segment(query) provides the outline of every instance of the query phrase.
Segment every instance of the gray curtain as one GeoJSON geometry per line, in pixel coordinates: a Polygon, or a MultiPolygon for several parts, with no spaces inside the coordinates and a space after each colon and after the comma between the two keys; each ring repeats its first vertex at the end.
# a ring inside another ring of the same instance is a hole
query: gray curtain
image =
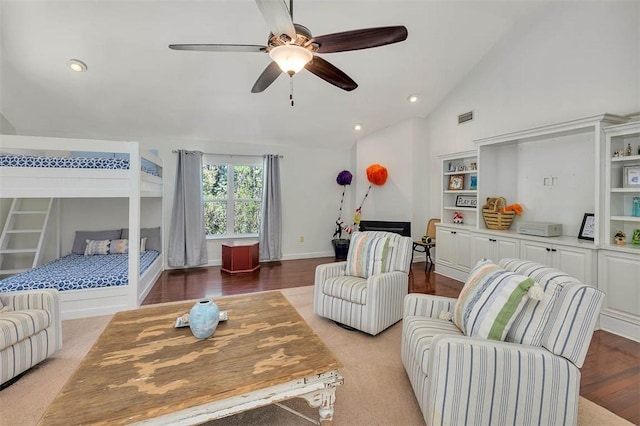
{"type": "Polygon", "coordinates": [[[259,238],[260,260],[279,260],[282,256],[282,221],[279,155],[268,154],[264,156],[263,167],[263,185],[262,206],[259,238]]]}
{"type": "Polygon", "coordinates": [[[176,185],[174,197],[168,251],[168,264],[172,267],[186,267],[202,265],[208,263],[208,257],[206,243],[206,234],[204,222],[202,168],[202,152],[179,150],[176,177],[176,185]]]}

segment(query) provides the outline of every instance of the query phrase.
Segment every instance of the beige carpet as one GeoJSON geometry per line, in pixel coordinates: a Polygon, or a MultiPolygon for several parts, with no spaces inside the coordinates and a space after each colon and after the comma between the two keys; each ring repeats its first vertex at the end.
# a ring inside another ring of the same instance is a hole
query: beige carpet
{"type": "MultiPolygon", "coordinates": [[[[400,357],[401,324],[399,323],[375,337],[345,330],[328,321],[313,314],[312,305],[312,286],[282,290],[282,292],[344,365],[342,371],[346,384],[338,388],[333,425],[423,425],[424,421],[404,370],[400,357]]],[[[110,316],[64,321],[63,326],[63,349],[53,357],[33,369],[13,385],[0,392],[0,425],[5,426],[26,426],[35,424],[107,324],[110,316]]],[[[209,423],[208,426],[247,425],[307,425],[312,424],[276,405],[258,409],[209,423]]],[[[626,425],[630,423],[601,407],[581,397],[579,412],[579,422],[580,426],[626,425]]],[[[303,400],[294,400],[284,403],[305,415],[317,420],[317,411],[308,407],[303,400]]]]}

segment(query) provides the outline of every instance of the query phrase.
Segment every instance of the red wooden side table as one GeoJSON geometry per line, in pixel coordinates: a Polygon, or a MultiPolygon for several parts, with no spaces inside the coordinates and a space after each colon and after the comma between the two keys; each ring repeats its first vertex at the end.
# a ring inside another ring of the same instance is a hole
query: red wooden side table
{"type": "Polygon", "coordinates": [[[255,241],[234,241],[230,242],[222,243],[222,265],[221,270],[230,274],[245,273],[255,271],[260,267],[259,262],[259,243],[255,241]]]}

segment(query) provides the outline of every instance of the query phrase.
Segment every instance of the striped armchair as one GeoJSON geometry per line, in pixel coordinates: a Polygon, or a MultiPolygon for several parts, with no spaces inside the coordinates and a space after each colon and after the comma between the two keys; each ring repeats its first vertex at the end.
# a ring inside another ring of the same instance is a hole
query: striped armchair
{"type": "Polygon", "coordinates": [[[410,267],[412,244],[411,238],[388,232],[368,231],[353,233],[346,261],[320,265],[315,269],[314,312],[321,316],[372,335],[376,335],[402,319],[403,301],[408,292],[408,274],[410,267]]]}
{"type": "Polygon", "coordinates": [[[0,293],[0,386],[7,385],[15,378],[35,365],[46,359],[62,347],[62,332],[59,294],[57,290],[49,289],[9,293],[0,293]]]}
{"type": "Polygon", "coordinates": [[[499,264],[503,268],[532,278],[543,287],[546,297],[541,300],[528,300],[523,310],[519,312],[504,342],[467,337],[452,322],[438,318],[442,312],[453,312],[456,299],[410,293],[405,299],[402,340],[402,359],[427,425],[507,425],[520,424],[575,425],[577,420],[580,380],[580,373],[604,299],[604,293],[595,288],[582,283],[564,273],[537,263],[515,259],[503,259],[499,264]]]}

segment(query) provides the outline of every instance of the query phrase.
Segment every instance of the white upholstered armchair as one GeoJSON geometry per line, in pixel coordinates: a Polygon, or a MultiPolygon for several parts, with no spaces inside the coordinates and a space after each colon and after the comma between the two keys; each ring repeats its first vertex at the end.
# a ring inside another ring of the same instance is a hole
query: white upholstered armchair
{"type": "Polygon", "coordinates": [[[604,298],[604,293],[557,270],[533,262],[504,258],[498,265],[506,270],[532,278],[544,289],[545,296],[541,301],[529,299],[515,319],[503,342],[467,336],[442,312],[454,312],[458,299],[410,293],[405,300],[402,340],[402,359],[427,425],[512,425],[516,424],[575,425],[577,421],[580,381],[580,368],[583,364],[604,298]]]}
{"type": "Polygon", "coordinates": [[[412,244],[411,238],[388,232],[367,231],[353,233],[346,261],[320,265],[316,268],[314,298],[314,312],[321,316],[372,335],[375,335],[402,319],[403,300],[408,291],[408,274],[410,267],[412,244]]]}

